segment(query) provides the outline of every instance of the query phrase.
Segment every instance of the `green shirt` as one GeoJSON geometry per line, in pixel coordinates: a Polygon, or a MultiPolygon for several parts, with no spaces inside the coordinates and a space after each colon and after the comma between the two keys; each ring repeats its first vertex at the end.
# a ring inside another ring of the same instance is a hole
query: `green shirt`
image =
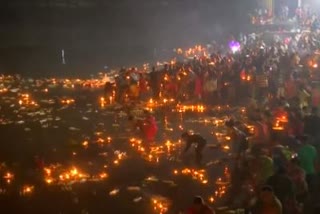
{"type": "Polygon", "coordinates": [[[311,145],[305,145],[299,150],[298,155],[300,162],[300,166],[305,170],[306,174],[314,174],[315,172],[315,164],[314,164],[317,157],[317,153],[316,148],[311,145]]]}
{"type": "Polygon", "coordinates": [[[265,183],[269,177],[273,175],[274,170],[274,166],[273,161],[270,157],[263,155],[264,156],[260,156],[258,162],[259,160],[259,168],[258,181],[261,183],[265,183]]]}

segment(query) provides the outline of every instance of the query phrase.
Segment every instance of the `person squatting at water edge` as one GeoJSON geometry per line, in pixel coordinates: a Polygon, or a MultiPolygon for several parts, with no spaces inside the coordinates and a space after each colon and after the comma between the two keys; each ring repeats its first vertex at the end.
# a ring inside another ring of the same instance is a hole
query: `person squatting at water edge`
{"type": "Polygon", "coordinates": [[[181,136],[182,140],[185,141],[186,145],[186,146],[183,152],[183,155],[186,154],[192,145],[195,145],[195,161],[197,165],[201,165],[201,163],[203,155],[202,153],[207,143],[207,141],[199,134],[192,133],[188,132],[184,132],[181,136]]]}

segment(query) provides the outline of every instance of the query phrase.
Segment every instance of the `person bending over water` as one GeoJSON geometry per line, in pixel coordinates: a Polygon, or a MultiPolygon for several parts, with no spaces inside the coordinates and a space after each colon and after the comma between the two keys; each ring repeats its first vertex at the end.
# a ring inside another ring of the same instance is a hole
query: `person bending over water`
{"type": "Polygon", "coordinates": [[[192,134],[188,132],[184,132],[181,136],[182,140],[185,141],[186,145],[185,150],[184,148],[183,154],[184,154],[189,150],[192,145],[195,145],[196,164],[200,165],[202,160],[203,154],[203,150],[207,142],[206,141],[201,135],[197,134],[192,134]]]}

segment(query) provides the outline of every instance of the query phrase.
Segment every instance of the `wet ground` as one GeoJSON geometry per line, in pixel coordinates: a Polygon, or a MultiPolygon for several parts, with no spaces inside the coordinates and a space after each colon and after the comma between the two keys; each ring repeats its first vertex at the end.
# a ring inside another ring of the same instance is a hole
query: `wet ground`
{"type": "Polygon", "coordinates": [[[0,131],[1,135],[0,158],[2,164],[0,168],[1,182],[0,201],[1,207],[11,213],[130,213],[134,214],[169,213],[178,213],[189,206],[194,195],[201,195],[214,207],[218,207],[221,200],[227,192],[233,163],[228,145],[230,141],[223,124],[225,119],[232,114],[241,115],[241,109],[232,109],[227,107],[189,106],[191,105],[178,106],[173,101],[159,104],[152,102],[143,103],[134,109],[133,114],[140,117],[144,108],[152,109],[158,123],[159,131],[155,144],[150,146],[145,144],[139,131],[134,130],[121,106],[113,105],[101,101],[102,89],[88,89],[64,82],[45,80],[38,82],[32,80],[21,82],[16,86],[14,80],[2,78],[1,90],[0,131]],[[205,150],[204,160],[201,167],[196,167],[193,163],[193,149],[185,156],[180,155],[184,145],[178,140],[181,133],[189,128],[207,138],[208,144],[205,150]],[[214,146],[219,142],[225,144],[224,148],[214,146]]]}

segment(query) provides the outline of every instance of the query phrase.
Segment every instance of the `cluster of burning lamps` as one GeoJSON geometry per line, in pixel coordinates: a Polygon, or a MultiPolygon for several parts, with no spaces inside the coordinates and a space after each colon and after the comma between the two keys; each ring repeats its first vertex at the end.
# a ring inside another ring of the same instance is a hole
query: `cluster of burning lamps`
{"type": "MultiPolygon", "coordinates": [[[[113,162],[114,165],[119,165],[121,161],[127,158],[127,154],[125,152],[115,151],[114,153],[116,157],[114,161],[113,162]]],[[[94,133],[98,136],[100,136],[95,142],[98,144],[103,144],[107,143],[107,144],[111,143],[112,139],[111,137],[106,137],[106,139],[103,139],[101,136],[102,133],[98,132],[94,133]]],[[[84,141],[83,143],[82,141],[82,146],[86,149],[88,148],[89,144],[89,142],[88,141],[84,141]]]]}
{"type": "Polygon", "coordinates": [[[241,77],[240,75],[242,81],[247,81],[248,82],[252,81],[252,76],[248,74],[244,74],[246,73],[242,74],[241,73],[241,77]]]}
{"type": "Polygon", "coordinates": [[[112,137],[108,137],[105,139],[101,137],[99,137],[96,141],[97,145],[98,144],[110,143],[112,139],[110,138],[112,137]]]}
{"type": "Polygon", "coordinates": [[[57,79],[53,78],[48,81],[50,84],[55,86],[59,84],[60,85],[64,88],[70,89],[74,89],[76,85],[77,86],[84,87],[84,88],[90,86],[90,88],[98,88],[102,87],[105,83],[106,81],[106,77],[102,76],[99,78],[89,80],[77,79],[57,79]]]}
{"type": "Polygon", "coordinates": [[[5,93],[9,90],[7,88],[0,88],[0,93],[5,93]]]}
{"type": "MultiPolygon", "coordinates": [[[[189,169],[187,168],[180,171],[178,170],[174,170],[174,174],[178,174],[191,175],[195,179],[199,181],[204,184],[208,183],[205,171],[201,170],[189,169]]],[[[88,178],[88,175],[80,173],[77,168],[73,168],[68,171],[58,176],[60,181],[75,180],[77,179],[88,178]]],[[[177,107],[179,112],[184,112],[188,111],[197,112],[204,112],[205,107],[201,105],[183,106],[178,105],[177,107]]],[[[37,106],[37,103],[30,99],[29,94],[22,94],[19,100],[19,105],[37,106]]],[[[159,210],[160,213],[163,213],[167,211],[167,203],[160,200],[154,199],[153,202],[155,210],[159,210]]],[[[193,56],[198,53],[205,52],[205,49],[200,46],[196,46],[184,52],[186,56],[193,56]]],[[[283,130],[284,128],[282,124],[287,123],[287,118],[277,118],[273,130],[283,130]]],[[[52,184],[57,180],[52,177],[52,171],[49,167],[45,169],[46,178],[45,180],[47,184],[52,184]]],[[[141,141],[136,139],[131,139],[130,141],[133,147],[136,147],[139,152],[145,153],[145,148],[141,145],[141,141]]],[[[172,148],[172,145],[167,142],[166,145],[152,148],[150,153],[161,153],[164,149],[165,146],[168,151],[172,148]]],[[[31,194],[34,190],[34,186],[26,185],[22,187],[21,194],[26,195],[31,194]]],[[[225,194],[226,186],[221,185],[215,193],[215,197],[219,197],[225,194]]],[[[9,185],[14,178],[14,175],[8,172],[3,177],[9,185]]],[[[119,153],[114,161],[116,165],[127,156],[123,153],[119,153]]],[[[74,88],[74,83],[67,79],[63,81],[64,87],[74,88]]],[[[108,102],[104,97],[100,97],[100,103],[101,107],[105,107],[108,102]]],[[[244,75],[240,78],[245,81],[251,81],[252,77],[249,75],[244,75]]],[[[64,104],[70,104],[74,103],[74,99],[66,99],[61,101],[64,104]]],[[[104,179],[108,176],[106,173],[102,173],[97,177],[104,179]]],[[[163,103],[171,102],[175,101],[172,99],[163,99],[163,103]]],[[[149,101],[149,105],[153,107],[157,104],[151,100],[149,101]]],[[[0,89],[0,94],[8,91],[9,90],[5,88],[0,89]]],[[[109,103],[113,103],[114,96],[109,96],[109,103]]],[[[149,153],[148,157],[149,161],[153,159],[153,155],[149,153]]],[[[88,146],[88,142],[84,141],[83,144],[84,148],[88,146]]],[[[311,65],[314,68],[318,68],[318,64],[315,63],[311,65]]],[[[106,141],[102,139],[98,139],[98,143],[103,143],[106,141]]],[[[183,50],[179,49],[177,51],[179,54],[183,54],[183,50]]],[[[57,80],[52,79],[52,84],[57,84],[57,80]]],[[[212,197],[208,200],[212,202],[214,201],[214,197],[212,197]]],[[[225,145],[224,149],[228,150],[229,146],[225,145]]],[[[48,89],[44,89],[44,92],[48,92],[48,89]]],[[[226,136],[224,140],[228,140],[228,136],[226,136]]],[[[168,80],[168,77],[165,77],[165,80],[168,80]]],[[[111,138],[106,140],[110,142],[111,138]]],[[[156,159],[158,162],[159,160],[157,157],[156,159]]]]}
{"type": "Polygon", "coordinates": [[[272,128],[273,130],[278,131],[282,131],[284,130],[286,125],[288,122],[288,118],[285,116],[282,116],[275,118],[275,122],[272,128]]]}
{"type": "MultiPolygon", "coordinates": [[[[72,181],[86,179],[90,177],[88,174],[81,173],[77,168],[74,167],[59,175],[58,178],[54,178],[52,171],[53,170],[49,168],[45,168],[45,176],[46,174],[45,182],[48,184],[61,183],[69,181],[72,181]]],[[[180,172],[183,174],[190,174],[194,178],[201,181],[204,185],[208,182],[206,178],[205,171],[190,169],[185,169],[180,172]]],[[[167,202],[157,199],[153,199],[154,209],[159,211],[159,213],[163,213],[167,211],[167,202]]],[[[33,101],[31,100],[29,94],[23,94],[19,102],[20,105],[38,105],[33,101]]],[[[204,111],[204,106],[197,105],[199,106],[182,106],[183,112],[188,110],[202,112],[204,111]]],[[[34,190],[34,186],[30,185],[24,185],[21,190],[21,195],[27,195],[31,194],[34,190]]],[[[169,142],[166,142],[165,146],[162,146],[154,148],[150,151],[161,152],[165,147],[169,152],[173,145],[169,142]]],[[[7,183],[11,183],[14,178],[14,175],[8,172],[3,178],[6,179],[7,183]]],[[[122,153],[118,153],[116,161],[115,159],[114,164],[118,164],[120,159],[121,161],[126,155],[122,153]]],[[[66,99],[61,101],[64,104],[70,104],[74,103],[74,99],[66,99]]],[[[108,177],[107,173],[100,173],[97,177],[104,179],[108,177]]],[[[100,98],[101,106],[106,104],[105,98],[100,98]]],[[[137,150],[144,152],[145,150],[140,144],[137,150]]],[[[169,100],[164,98],[163,102],[165,103],[174,101],[173,99],[169,100]]],[[[88,142],[84,141],[83,146],[88,146],[88,142]]],[[[102,144],[105,140],[97,140],[102,144]]],[[[56,84],[56,79],[52,82],[56,84]]],[[[43,91],[48,92],[48,88],[43,91]]],[[[69,84],[69,80],[65,83],[69,84]]],[[[74,86],[72,83],[71,87],[73,88],[74,86]]],[[[174,174],[178,173],[176,170],[174,174]]],[[[7,91],[5,88],[3,91],[7,91]]],[[[110,97],[110,101],[113,99],[110,97]]],[[[111,139],[106,140],[110,141],[111,139]]]]}
{"type": "Polygon", "coordinates": [[[59,178],[53,178],[52,168],[44,168],[45,178],[46,183],[48,184],[52,184],[55,182],[61,183],[73,181],[79,181],[81,180],[90,177],[86,174],[80,173],[77,168],[74,167],[69,170],[60,174],[58,177],[59,178]]]}
{"type": "MultiPolygon", "coordinates": [[[[162,150],[167,149],[167,151],[171,151],[174,146],[170,141],[168,141],[162,146],[154,147],[150,148],[150,152],[149,154],[147,153],[145,148],[142,145],[142,140],[137,139],[135,138],[131,138],[130,141],[132,147],[136,148],[136,150],[144,156],[146,160],[150,161],[159,162],[159,158],[155,156],[154,157],[151,153],[166,153],[162,150]]],[[[154,211],[159,214],[163,214],[168,212],[169,205],[169,201],[165,198],[159,197],[153,197],[151,200],[154,211]]],[[[110,195],[114,195],[118,193],[119,191],[117,188],[109,193],[110,195]]],[[[120,161],[123,157],[119,157],[120,161]]],[[[150,180],[153,178],[149,178],[150,180]]]]}
{"type": "Polygon", "coordinates": [[[74,103],[76,101],[73,99],[62,99],[61,102],[62,104],[69,105],[74,103]]]}
{"type": "Polygon", "coordinates": [[[159,197],[155,197],[152,201],[154,211],[158,213],[159,214],[163,214],[168,212],[169,205],[170,205],[169,201],[165,198],[159,197]]]}
{"type": "Polygon", "coordinates": [[[107,102],[105,98],[104,97],[100,97],[100,107],[104,108],[107,104],[107,102]]]}
{"type": "Polygon", "coordinates": [[[155,107],[158,107],[172,103],[176,102],[175,101],[175,99],[171,98],[163,98],[162,100],[158,101],[156,101],[151,98],[151,100],[150,98],[146,104],[146,108],[145,109],[152,112],[155,107]]]}
{"type": "MultiPolygon", "coordinates": [[[[52,175],[51,169],[47,168],[45,170],[46,178],[45,180],[47,184],[52,184],[56,182],[60,182],[76,180],[89,178],[89,175],[81,173],[75,167],[66,172],[59,175],[57,179],[53,178],[52,175]]],[[[206,174],[204,170],[187,169],[187,168],[180,171],[176,170],[175,169],[174,174],[179,174],[179,173],[187,175],[191,175],[195,179],[201,181],[201,183],[206,184],[209,182],[206,178],[206,174]]],[[[159,200],[154,199],[153,202],[155,210],[159,210],[160,214],[166,212],[167,210],[166,202],[162,202],[159,200]]],[[[27,94],[23,94],[19,103],[21,105],[26,104],[32,105],[36,105],[36,103],[30,100],[30,96],[27,94]]],[[[182,106],[182,111],[186,111],[188,110],[202,112],[204,111],[204,106],[197,105],[199,106],[182,106]]],[[[31,194],[34,190],[34,186],[28,185],[22,187],[20,194],[25,195],[31,194]]],[[[135,142],[133,145],[134,147],[137,143],[138,151],[145,152],[145,148],[141,146],[141,141],[132,139],[131,142],[135,142]]],[[[222,185],[217,191],[214,196],[221,196],[225,193],[226,187],[222,185]]],[[[14,178],[13,174],[7,173],[4,177],[8,183],[12,183],[11,182],[14,178]]],[[[122,160],[126,155],[122,153],[118,153],[116,161],[115,159],[114,164],[118,164],[120,160],[122,160]]],[[[65,104],[70,104],[75,101],[72,99],[66,99],[61,102],[65,104]]],[[[161,152],[164,148],[160,146],[161,147],[155,147],[152,151],[157,152],[161,152]]],[[[108,175],[106,173],[102,173],[97,176],[101,179],[105,179],[108,175]]],[[[172,145],[169,143],[167,141],[165,146],[169,152],[172,145]]],[[[101,104],[106,104],[105,98],[100,98],[101,104]]],[[[88,146],[88,142],[84,142],[82,146],[88,146]]],[[[105,140],[97,140],[102,144],[105,140]]],[[[163,99],[164,103],[165,103],[169,100],[163,99]]],[[[106,140],[110,141],[111,139],[106,140]]]]}
{"type": "Polygon", "coordinates": [[[20,98],[18,102],[20,106],[32,106],[36,107],[39,105],[36,102],[31,99],[29,94],[22,94],[21,93],[20,98]]]}
{"type": "Polygon", "coordinates": [[[96,175],[91,176],[91,175],[84,173],[83,173],[75,167],[70,168],[72,169],[67,170],[56,176],[53,175],[56,168],[53,165],[52,167],[48,167],[44,168],[44,172],[45,182],[49,185],[58,184],[67,184],[79,182],[88,181],[99,181],[104,180],[108,177],[108,173],[102,172],[96,175]]]}
{"type": "Polygon", "coordinates": [[[3,177],[8,184],[10,184],[14,178],[14,175],[12,173],[8,172],[3,176],[3,177]]]}
{"type": "MultiPolygon", "coordinates": [[[[106,139],[102,138],[103,137],[98,137],[95,141],[95,143],[100,144],[100,145],[107,144],[111,143],[112,139],[111,137],[106,137],[106,139]]],[[[87,149],[89,145],[89,142],[86,140],[81,143],[81,145],[85,148],[83,149],[87,149]]],[[[95,133],[98,134],[97,136],[101,135],[99,134],[101,133],[95,133]]]]}
{"type": "Polygon", "coordinates": [[[21,188],[20,195],[24,196],[28,196],[32,194],[33,193],[35,188],[33,187],[35,186],[29,185],[25,185],[21,188]]]}
{"type": "MultiPolygon", "coordinates": [[[[225,167],[224,170],[224,178],[218,178],[215,183],[215,184],[217,187],[217,188],[213,195],[208,198],[208,200],[210,203],[214,203],[215,202],[217,198],[222,198],[226,193],[230,184],[230,173],[228,167],[225,167]]],[[[182,175],[188,175],[192,177],[193,179],[198,181],[203,184],[207,185],[208,183],[208,179],[205,170],[201,170],[185,168],[186,169],[180,170],[174,170],[174,174],[177,175],[181,174],[182,175]]]]}
{"type": "Polygon", "coordinates": [[[210,203],[214,203],[215,202],[217,198],[222,198],[226,193],[230,184],[231,177],[230,172],[228,167],[225,167],[224,170],[224,179],[220,178],[217,179],[215,183],[216,187],[217,185],[217,189],[214,193],[214,195],[210,196],[208,199],[208,200],[210,203]]]}
{"type": "MultiPolygon", "coordinates": [[[[19,193],[22,196],[26,196],[31,195],[34,191],[34,186],[30,185],[23,185],[20,190],[19,193]]],[[[10,172],[6,172],[3,176],[3,178],[6,182],[7,184],[11,184],[14,179],[14,174],[13,174],[10,172]]],[[[1,189],[0,191],[1,193],[5,193],[6,191],[5,189],[1,189]]]]}
{"type": "Polygon", "coordinates": [[[311,68],[317,69],[318,68],[318,64],[313,60],[310,60],[309,63],[308,63],[311,68]]]}
{"type": "Polygon", "coordinates": [[[115,152],[116,158],[113,162],[114,165],[119,165],[122,160],[124,160],[127,156],[128,155],[124,152],[117,151],[115,152]]]}
{"type": "Polygon", "coordinates": [[[110,95],[108,99],[107,99],[104,97],[100,97],[99,102],[101,108],[107,107],[105,106],[108,104],[112,105],[114,103],[115,97],[115,93],[113,90],[113,94],[111,97],[110,95]]]}
{"type": "Polygon", "coordinates": [[[203,169],[197,170],[199,169],[184,168],[186,169],[178,170],[176,169],[173,171],[175,176],[180,174],[193,177],[191,178],[195,180],[196,180],[203,184],[208,184],[208,179],[206,171],[203,169]]]}
{"type": "Polygon", "coordinates": [[[142,140],[137,139],[135,138],[131,138],[130,141],[131,146],[138,152],[140,153],[143,158],[149,162],[159,163],[159,159],[162,154],[166,155],[170,157],[173,151],[176,151],[180,149],[181,147],[181,142],[173,143],[172,142],[168,140],[162,145],[156,146],[152,146],[148,148],[148,152],[146,149],[142,144],[142,140]]]}
{"type": "Polygon", "coordinates": [[[177,111],[182,113],[183,112],[189,111],[194,112],[203,113],[205,110],[205,106],[201,105],[179,105],[178,103],[177,107],[177,111]]]}
{"type": "Polygon", "coordinates": [[[145,159],[151,162],[155,158],[155,162],[159,163],[159,158],[157,157],[155,157],[151,154],[148,154],[146,150],[142,145],[142,140],[137,139],[133,138],[131,138],[130,141],[131,146],[137,150],[145,159]]]}
{"type": "Polygon", "coordinates": [[[184,51],[180,48],[179,47],[176,51],[177,54],[184,54],[186,58],[187,57],[189,58],[192,57],[199,55],[199,56],[202,55],[207,56],[207,52],[206,48],[205,48],[200,45],[197,45],[192,48],[189,48],[189,49],[183,52],[184,51]]]}

